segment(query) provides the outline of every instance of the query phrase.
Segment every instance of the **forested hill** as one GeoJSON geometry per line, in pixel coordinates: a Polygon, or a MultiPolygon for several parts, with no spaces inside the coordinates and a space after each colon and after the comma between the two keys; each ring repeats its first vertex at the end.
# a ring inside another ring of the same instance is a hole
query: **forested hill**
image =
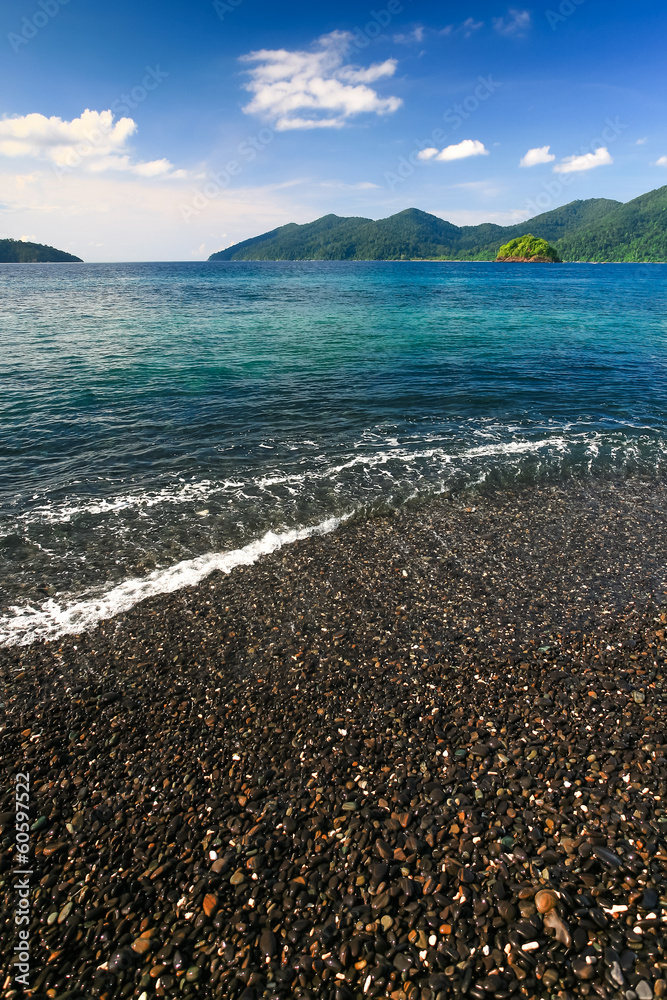
{"type": "Polygon", "coordinates": [[[363,217],[345,218],[329,215],[305,225],[289,224],[216,253],[210,257],[210,261],[251,260],[393,260],[426,259],[494,260],[500,246],[530,231],[537,238],[545,240],[556,248],[564,261],[667,261],[667,191],[666,187],[642,196],[626,204],[606,199],[576,201],[516,225],[504,227],[492,224],[459,227],[413,207],[378,222],[363,217]]]}
{"type": "Polygon", "coordinates": [[[556,245],[563,260],[582,260],[596,262],[667,262],[667,185],[617,206],[594,224],[564,237],[556,245]]]}
{"type": "Polygon", "coordinates": [[[82,262],[80,258],[52,247],[45,245],[11,239],[0,239],[0,263],[26,263],[49,262],[82,262]]]}

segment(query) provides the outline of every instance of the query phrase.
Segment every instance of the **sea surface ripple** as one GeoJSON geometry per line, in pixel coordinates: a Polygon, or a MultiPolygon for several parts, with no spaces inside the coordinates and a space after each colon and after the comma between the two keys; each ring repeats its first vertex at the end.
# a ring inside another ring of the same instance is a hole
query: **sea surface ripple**
{"type": "Polygon", "coordinates": [[[507,490],[518,483],[587,476],[664,476],[667,438],[667,265],[587,265],[529,266],[424,262],[233,262],[94,265],[0,265],[0,644],[22,643],[86,629],[148,596],[199,581],[214,569],[230,570],[309,533],[334,529],[343,517],[474,484],[507,490]]]}

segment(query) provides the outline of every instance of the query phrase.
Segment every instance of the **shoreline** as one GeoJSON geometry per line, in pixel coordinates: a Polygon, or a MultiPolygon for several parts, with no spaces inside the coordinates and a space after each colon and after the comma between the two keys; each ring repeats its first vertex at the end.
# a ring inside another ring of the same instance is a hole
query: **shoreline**
{"type": "MultiPolygon", "coordinates": [[[[46,997],[197,996],[421,1000],[494,997],[667,996],[667,959],[663,919],[667,914],[667,795],[665,663],[667,656],[667,483],[637,479],[562,483],[433,499],[387,515],[349,521],[331,534],[310,536],[225,575],[216,572],[197,586],[150,598],[85,634],[0,651],[5,721],[0,735],[8,787],[1,802],[3,922],[12,919],[13,777],[30,772],[33,867],[30,932],[33,999],[46,997]]],[[[3,981],[13,957],[3,953],[3,981]]]]}

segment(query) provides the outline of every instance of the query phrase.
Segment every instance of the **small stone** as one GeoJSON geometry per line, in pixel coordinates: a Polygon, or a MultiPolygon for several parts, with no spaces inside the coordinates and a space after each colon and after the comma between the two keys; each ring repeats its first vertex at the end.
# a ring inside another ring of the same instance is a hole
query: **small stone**
{"type": "Polygon", "coordinates": [[[123,972],[132,968],[133,962],[133,957],[130,951],[126,949],[122,949],[112,955],[108,962],[108,969],[112,972],[123,972]]]}
{"type": "Polygon", "coordinates": [[[187,969],[185,977],[188,982],[196,982],[200,977],[200,971],[199,967],[195,966],[191,966],[187,969]]]}
{"type": "Polygon", "coordinates": [[[230,878],[230,883],[235,886],[242,884],[244,881],[244,874],[239,868],[230,878]]]}
{"type": "Polygon", "coordinates": [[[48,857],[49,857],[55,854],[59,851],[65,846],[66,846],[64,842],[59,842],[46,846],[43,850],[43,854],[48,857]]]}
{"type": "Polygon", "coordinates": [[[259,944],[260,950],[265,958],[271,958],[276,954],[277,948],[276,939],[274,934],[270,929],[265,929],[260,936],[259,944]]]}
{"type": "Polygon", "coordinates": [[[593,978],[595,974],[595,963],[589,962],[584,958],[578,956],[572,959],[572,970],[576,977],[582,980],[589,980],[593,978]]]}
{"type": "Polygon", "coordinates": [[[141,937],[138,938],[132,943],[131,947],[134,952],[139,955],[143,955],[150,949],[151,945],[150,939],[141,937]]]}
{"type": "Polygon", "coordinates": [[[205,895],[203,902],[203,908],[207,917],[211,917],[216,911],[218,907],[218,902],[217,898],[214,894],[210,893],[205,895]]]}
{"type": "Polygon", "coordinates": [[[389,930],[393,927],[394,922],[392,917],[388,915],[383,915],[380,922],[382,927],[385,932],[389,930]]]}
{"type": "Polygon", "coordinates": [[[568,927],[554,910],[550,910],[544,914],[543,920],[544,926],[554,931],[556,939],[567,948],[570,948],[572,944],[572,938],[568,927]]]}
{"type": "Polygon", "coordinates": [[[653,910],[657,908],[659,899],[657,892],[652,889],[648,888],[644,891],[640,905],[643,910],[653,910]]]}
{"type": "Polygon", "coordinates": [[[393,960],[394,967],[400,972],[406,972],[413,967],[413,961],[407,953],[398,953],[393,960]]]}
{"type": "Polygon", "coordinates": [[[507,923],[511,923],[516,919],[517,913],[516,907],[506,899],[497,904],[498,913],[507,923]]]}
{"type": "Polygon", "coordinates": [[[642,980],[634,986],[638,999],[641,1000],[653,1000],[653,991],[647,980],[642,980]]]}
{"type": "Polygon", "coordinates": [[[593,855],[609,867],[617,868],[622,865],[622,861],[618,856],[608,849],[598,845],[594,845],[592,849],[593,855]]]}
{"type": "Polygon", "coordinates": [[[610,962],[608,967],[610,976],[618,986],[623,986],[625,982],[625,978],[624,977],[618,961],[615,960],[610,962]]]}
{"type": "Polygon", "coordinates": [[[555,908],[558,903],[558,897],[556,893],[550,890],[541,890],[536,893],[534,900],[537,911],[542,914],[547,913],[555,908]]]}

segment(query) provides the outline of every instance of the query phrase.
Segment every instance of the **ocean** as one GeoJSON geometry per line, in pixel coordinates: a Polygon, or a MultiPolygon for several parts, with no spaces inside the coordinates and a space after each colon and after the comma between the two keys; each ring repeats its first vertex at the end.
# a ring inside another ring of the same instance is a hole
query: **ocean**
{"type": "Polygon", "coordinates": [[[530,266],[443,262],[231,262],[94,265],[0,265],[0,644],[14,644],[78,633],[149,596],[199,582],[215,569],[230,570],[309,533],[334,529],[344,518],[471,486],[494,489],[570,477],[664,476],[667,439],[667,265],[586,265],[530,266]]]}

